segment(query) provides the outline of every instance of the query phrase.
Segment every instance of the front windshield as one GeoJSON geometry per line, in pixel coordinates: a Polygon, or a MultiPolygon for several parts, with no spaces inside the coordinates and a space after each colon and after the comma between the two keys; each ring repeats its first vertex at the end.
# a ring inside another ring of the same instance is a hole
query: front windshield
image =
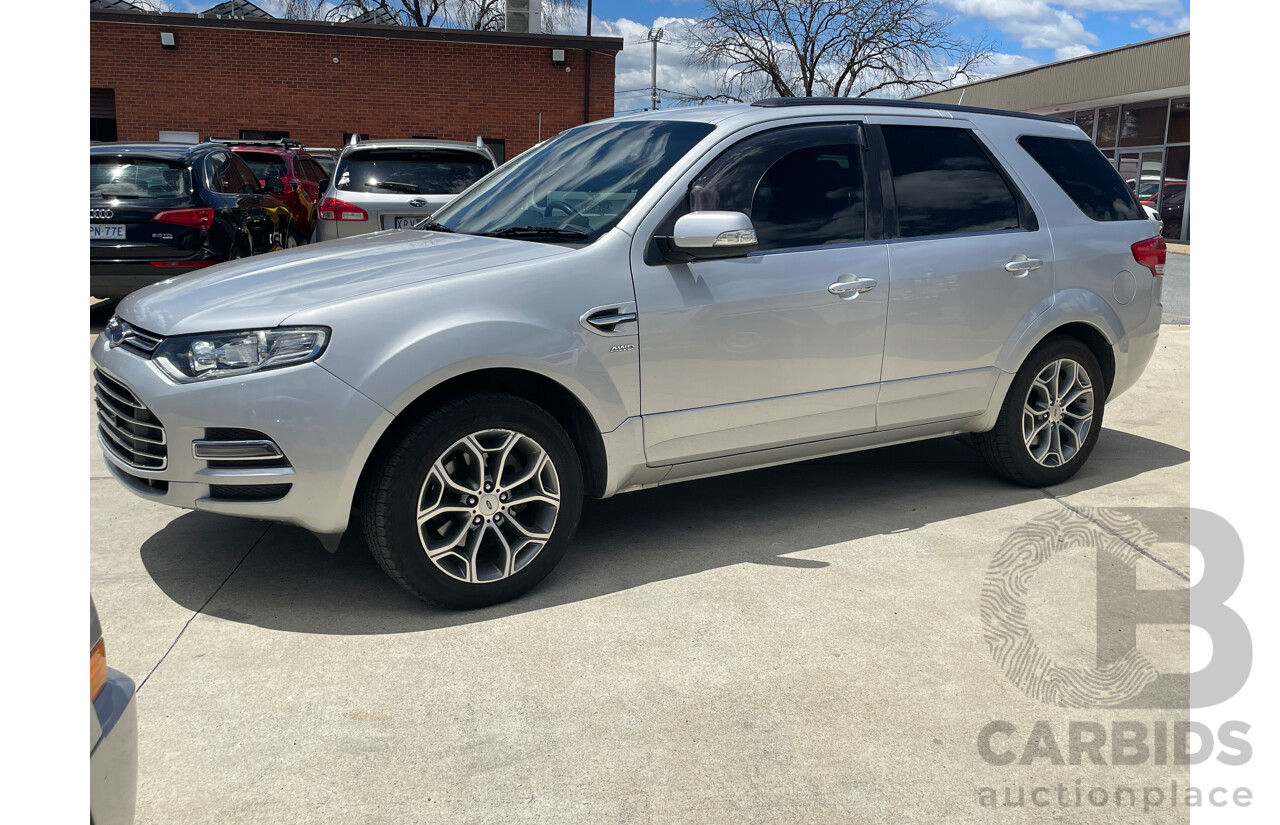
{"type": "Polygon", "coordinates": [[[674,163],[714,129],[710,124],[692,122],[638,121],[589,125],[572,129],[521,155],[434,215],[433,222],[457,233],[492,235],[504,234],[534,240],[594,241],[618,221],[674,163]]]}

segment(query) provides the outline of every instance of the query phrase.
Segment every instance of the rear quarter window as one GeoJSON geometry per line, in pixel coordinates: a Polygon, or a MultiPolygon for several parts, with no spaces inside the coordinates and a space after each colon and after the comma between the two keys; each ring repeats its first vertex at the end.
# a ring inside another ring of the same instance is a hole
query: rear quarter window
{"type": "Polygon", "coordinates": [[[1091,141],[1041,136],[1025,135],[1018,138],[1018,143],[1050,176],[1084,214],[1095,221],[1121,221],[1145,219],[1145,214],[1117,171],[1091,141]]]}

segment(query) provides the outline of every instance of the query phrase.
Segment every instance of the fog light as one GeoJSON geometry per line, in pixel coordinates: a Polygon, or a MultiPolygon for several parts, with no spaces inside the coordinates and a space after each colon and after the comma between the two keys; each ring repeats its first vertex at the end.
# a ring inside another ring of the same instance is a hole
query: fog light
{"type": "Polygon", "coordinates": [[[269,440],[249,440],[227,441],[195,440],[193,444],[193,454],[196,459],[217,460],[243,460],[274,459],[283,457],[283,453],[275,443],[269,440]]]}

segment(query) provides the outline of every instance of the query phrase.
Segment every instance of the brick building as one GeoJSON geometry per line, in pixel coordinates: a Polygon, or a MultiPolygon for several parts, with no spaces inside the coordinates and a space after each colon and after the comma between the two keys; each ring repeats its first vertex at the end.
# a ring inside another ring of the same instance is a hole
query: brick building
{"type": "Polygon", "coordinates": [[[610,38],[287,20],[251,17],[235,18],[92,8],[90,12],[91,64],[91,138],[101,140],[185,140],[212,135],[248,138],[291,137],[313,146],[338,146],[354,132],[372,138],[436,138],[472,141],[480,135],[503,160],[568,127],[614,114],[614,60],[624,41],[610,38]]]}

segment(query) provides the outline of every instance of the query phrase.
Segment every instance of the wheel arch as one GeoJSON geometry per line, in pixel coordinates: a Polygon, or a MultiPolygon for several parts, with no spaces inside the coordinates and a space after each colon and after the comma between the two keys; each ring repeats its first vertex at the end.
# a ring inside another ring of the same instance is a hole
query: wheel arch
{"type": "Polygon", "coordinates": [[[477,392],[500,392],[528,400],[546,411],[564,428],[578,453],[582,466],[584,489],[587,495],[598,497],[604,494],[607,475],[607,456],[602,436],[593,418],[583,403],[564,385],[544,375],[520,368],[494,367],[474,370],[451,377],[427,390],[412,401],[398,414],[379,437],[363,466],[354,493],[354,501],[359,501],[387,450],[393,448],[405,431],[421,418],[425,411],[454,398],[477,392]]]}

